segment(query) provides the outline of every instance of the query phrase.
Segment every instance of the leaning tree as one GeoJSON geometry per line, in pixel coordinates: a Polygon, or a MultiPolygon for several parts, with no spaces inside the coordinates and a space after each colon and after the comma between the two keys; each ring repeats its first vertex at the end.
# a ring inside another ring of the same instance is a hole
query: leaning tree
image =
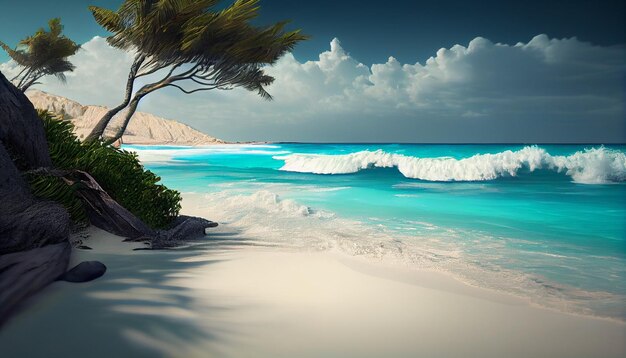
{"type": "Polygon", "coordinates": [[[24,92],[31,86],[38,83],[41,78],[48,75],[54,75],[60,80],[64,82],[66,78],[64,72],[73,71],[75,67],[67,58],[76,53],[80,48],[76,43],[62,34],[63,27],[59,18],[55,18],[48,21],[49,31],[41,28],[33,35],[26,38],[20,41],[14,50],[0,40],[0,45],[8,54],[22,69],[12,80],[20,90],[24,92]]]}
{"type": "Polygon", "coordinates": [[[177,89],[187,94],[216,89],[227,90],[239,87],[256,92],[265,99],[272,99],[266,89],[275,79],[264,72],[264,67],[273,64],[299,42],[308,38],[299,31],[285,31],[286,21],[263,27],[255,26],[250,22],[258,15],[259,0],[239,0],[221,10],[217,10],[220,0],[126,0],[117,11],[91,6],[90,10],[98,23],[113,34],[107,40],[110,45],[136,54],[129,72],[124,100],[117,106],[108,111],[94,128],[86,140],[101,139],[109,123],[116,114],[128,107],[124,120],[114,136],[106,140],[113,142],[122,137],[141,99],[153,92],[168,87],[177,89]],[[135,92],[133,87],[138,79],[148,82],[135,92]],[[146,78],[156,78],[153,82],[146,78]]]}

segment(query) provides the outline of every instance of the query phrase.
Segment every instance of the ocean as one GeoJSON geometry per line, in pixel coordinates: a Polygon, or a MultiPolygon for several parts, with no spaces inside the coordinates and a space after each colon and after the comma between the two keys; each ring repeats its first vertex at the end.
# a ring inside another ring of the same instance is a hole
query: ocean
{"type": "Polygon", "coordinates": [[[202,196],[207,218],[219,222],[255,243],[302,251],[330,250],[396,265],[448,273],[469,284],[524,297],[534,304],[569,312],[626,320],[626,145],[446,145],[380,144],[278,144],[263,145],[220,145],[207,147],[123,146],[128,150],[137,152],[146,167],[161,177],[164,185],[182,192],[202,196]]]}

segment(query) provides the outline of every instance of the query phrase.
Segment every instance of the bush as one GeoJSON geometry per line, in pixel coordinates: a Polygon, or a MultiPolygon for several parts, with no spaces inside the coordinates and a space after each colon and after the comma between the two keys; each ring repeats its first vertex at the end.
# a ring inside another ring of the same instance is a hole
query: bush
{"type": "MultiPolygon", "coordinates": [[[[56,168],[66,170],[81,170],[91,174],[104,190],[117,202],[153,228],[164,228],[179,214],[181,197],[179,192],[169,189],[158,183],[161,179],[152,172],[145,170],[134,153],[112,147],[99,142],[82,143],[73,133],[73,126],[71,122],[61,119],[47,111],[38,111],[39,115],[43,122],[49,146],[50,155],[56,168]]],[[[64,189],[59,192],[66,201],[58,200],[69,209],[75,207],[75,203],[68,199],[67,195],[68,191],[64,189]]],[[[55,185],[51,180],[47,179],[50,185],[55,185]]],[[[75,217],[80,218],[78,212],[75,217]]],[[[68,187],[71,192],[73,187],[68,187]]]]}
{"type": "Polygon", "coordinates": [[[85,224],[89,221],[81,200],[75,194],[75,187],[67,184],[60,178],[44,174],[39,174],[27,173],[26,178],[30,185],[32,191],[34,195],[40,198],[56,202],[64,206],[70,215],[73,222],[77,224],[85,224]]]}

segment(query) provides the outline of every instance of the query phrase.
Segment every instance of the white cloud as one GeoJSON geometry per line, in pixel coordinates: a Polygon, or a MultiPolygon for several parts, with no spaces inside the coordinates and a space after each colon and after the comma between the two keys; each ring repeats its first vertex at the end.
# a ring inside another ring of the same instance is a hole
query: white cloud
{"type": "MultiPolygon", "coordinates": [[[[78,101],[85,105],[92,104],[111,106],[118,104],[123,98],[125,85],[129,68],[134,55],[116,49],[109,46],[104,38],[96,37],[83,45],[77,54],[70,59],[76,67],[75,71],[66,73],[67,83],[63,84],[53,76],[42,78],[42,84],[35,87],[45,91],[67,97],[78,101]]],[[[13,61],[0,64],[0,69],[5,75],[15,73],[13,61]]]]}
{"type": "MultiPolygon", "coordinates": [[[[144,100],[140,109],[186,122],[213,135],[238,140],[367,141],[523,141],[527,142],[550,141],[622,141],[626,140],[623,81],[626,70],[626,52],[624,47],[599,47],[575,39],[551,39],[541,34],[528,42],[512,45],[496,44],[478,36],[466,46],[457,45],[441,49],[423,63],[403,64],[391,56],[386,63],[367,66],[358,62],[345,51],[336,38],[316,61],[300,62],[290,53],[266,71],[277,78],[269,90],[276,100],[267,103],[251,93],[240,90],[184,95],[172,89],[154,94],[144,100]]],[[[47,79],[42,89],[87,103],[113,105],[122,97],[125,79],[132,56],[110,48],[102,38],[95,37],[72,59],[78,69],[68,76],[68,85],[62,85],[53,79],[47,79]]],[[[0,65],[0,71],[10,72],[11,63],[0,65]]]]}

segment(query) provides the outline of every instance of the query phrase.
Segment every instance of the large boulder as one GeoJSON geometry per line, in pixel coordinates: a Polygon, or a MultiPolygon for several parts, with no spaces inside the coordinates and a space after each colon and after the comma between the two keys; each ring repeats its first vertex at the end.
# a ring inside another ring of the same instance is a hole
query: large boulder
{"type": "Polygon", "coordinates": [[[71,251],[71,247],[68,240],[71,223],[67,210],[57,204],[36,199],[31,193],[18,168],[24,170],[48,167],[51,163],[42,122],[38,118],[33,106],[23,94],[18,90],[0,73],[0,325],[23,304],[26,299],[55,280],[66,271],[71,251]]]}
{"type": "Polygon", "coordinates": [[[25,300],[42,289],[55,280],[66,271],[71,253],[71,246],[68,241],[56,244],[48,245],[30,250],[0,255],[0,328],[12,314],[24,306],[25,300]]]}
{"type": "MultiPolygon", "coordinates": [[[[59,243],[67,240],[70,228],[70,219],[66,210],[59,205],[51,202],[40,201],[33,197],[27,184],[22,177],[5,147],[5,139],[0,139],[0,255],[19,251],[28,250],[46,245],[59,243]]],[[[15,125],[12,121],[6,122],[7,118],[19,122],[16,118],[11,119],[11,115],[18,112],[7,103],[19,102],[20,99],[29,102],[25,96],[13,95],[3,84],[4,77],[0,73],[0,136],[5,134],[12,140],[10,145],[13,149],[30,147],[31,159],[29,166],[45,165],[50,158],[47,154],[47,144],[45,138],[19,134],[23,130],[28,130],[26,126],[15,125]],[[21,143],[16,139],[21,137],[30,143],[21,143]],[[41,148],[46,150],[40,153],[41,148]],[[44,141],[39,143],[34,141],[44,141]]],[[[44,130],[41,121],[37,119],[38,126],[32,125],[33,130],[44,130]]],[[[27,104],[20,104],[16,108],[25,108],[27,104]]],[[[36,115],[31,105],[31,115],[36,115]]]]}
{"type": "Polygon", "coordinates": [[[14,154],[19,155],[19,165],[24,167],[23,169],[32,169],[42,167],[49,167],[52,163],[49,153],[47,143],[43,126],[32,104],[24,94],[7,80],[0,71],[0,140],[4,143],[5,149],[14,154]]]}
{"type": "Polygon", "coordinates": [[[10,253],[32,249],[46,245],[60,243],[67,240],[70,228],[70,219],[66,210],[60,205],[50,202],[36,200],[31,194],[27,185],[14,165],[3,145],[0,140],[0,255],[10,253]]]}

